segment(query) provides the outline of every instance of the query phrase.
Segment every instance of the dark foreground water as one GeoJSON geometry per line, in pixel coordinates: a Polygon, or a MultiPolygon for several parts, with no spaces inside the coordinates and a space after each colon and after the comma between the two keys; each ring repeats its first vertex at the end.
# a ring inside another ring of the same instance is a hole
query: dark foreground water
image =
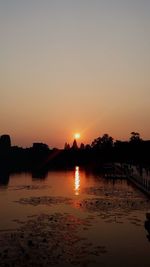
{"type": "Polygon", "coordinates": [[[7,184],[0,185],[0,266],[11,267],[34,266],[38,267],[47,266],[119,266],[150,266],[150,249],[149,234],[150,224],[145,214],[149,212],[150,202],[148,198],[131,184],[125,180],[108,180],[103,178],[99,175],[94,175],[76,167],[71,171],[65,171],[49,172],[46,178],[40,179],[27,173],[12,175],[10,176],[7,184]]]}

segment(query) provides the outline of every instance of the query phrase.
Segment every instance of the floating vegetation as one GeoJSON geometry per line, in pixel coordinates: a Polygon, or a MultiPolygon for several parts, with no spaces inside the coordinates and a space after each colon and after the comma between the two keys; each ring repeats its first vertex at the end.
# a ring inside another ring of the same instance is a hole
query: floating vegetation
{"type": "Polygon", "coordinates": [[[69,204],[71,203],[71,199],[70,198],[58,196],[59,197],[53,196],[39,196],[41,197],[36,197],[22,198],[17,201],[14,201],[21,204],[27,204],[35,206],[40,205],[46,205],[51,206],[53,204],[69,204]]]}
{"type": "Polygon", "coordinates": [[[122,209],[125,212],[127,212],[139,210],[145,210],[149,209],[150,205],[150,201],[144,200],[145,199],[140,199],[135,201],[134,199],[125,199],[119,200],[118,198],[114,199],[110,199],[92,198],[88,198],[90,199],[85,199],[78,202],[75,204],[80,208],[85,209],[89,211],[93,211],[98,212],[102,211],[103,212],[109,212],[114,211],[112,212],[118,211],[119,214],[122,209]]]}
{"type": "Polygon", "coordinates": [[[150,200],[139,191],[137,190],[131,190],[133,189],[127,190],[128,189],[123,190],[119,188],[111,188],[111,190],[105,187],[91,187],[85,189],[85,192],[90,195],[96,197],[92,198],[89,198],[78,201],[77,200],[75,204],[76,208],[82,209],[84,211],[91,212],[89,213],[94,212],[104,220],[108,223],[123,223],[123,220],[126,216],[126,218],[130,223],[135,225],[137,226],[141,226],[142,224],[141,220],[135,217],[136,218],[131,218],[130,213],[138,211],[145,211],[149,210],[150,204],[150,200]]]}
{"type": "Polygon", "coordinates": [[[50,186],[44,185],[40,185],[36,184],[38,185],[20,185],[12,187],[10,187],[10,190],[39,190],[48,188],[50,186]]]}
{"type": "Polygon", "coordinates": [[[127,188],[123,187],[123,188],[115,186],[114,187],[109,185],[106,186],[94,187],[85,188],[84,190],[86,194],[100,196],[98,197],[105,198],[122,198],[120,199],[128,198],[132,198],[136,199],[138,198],[143,199],[145,197],[147,199],[143,194],[141,191],[137,190],[134,187],[134,191],[132,187],[131,188],[127,188]]]}
{"type": "Polygon", "coordinates": [[[12,231],[0,232],[0,257],[1,267],[11,266],[18,267],[29,267],[34,266],[39,267],[41,266],[48,267],[52,265],[55,266],[63,266],[70,266],[74,265],[83,266],[87,266],[90,264],[94,267],[98,259],[97,257],[107,252],[106,247],[102,245],[95,246],[90,242],[85,237],[81,235],[81,228],[83,229],[84,227],[88,230],[91,225],[91,218],[81,219],[69,214],[56,213],[51,215],[43,214],[32,217],[26,222],[20,224],[18,229],[12,231]]]}

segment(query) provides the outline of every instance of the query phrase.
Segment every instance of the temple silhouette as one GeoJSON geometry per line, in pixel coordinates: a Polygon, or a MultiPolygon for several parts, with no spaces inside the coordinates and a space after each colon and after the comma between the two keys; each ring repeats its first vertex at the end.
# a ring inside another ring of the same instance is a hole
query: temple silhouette
{"type": "Polygon", "coordinates": [[[72,167],[76,165],[82,166],[93,169],[100,168],[104,164],[112,162],[128,163],[133,164],[139,164],[145,166],[149,166],[150,162],[150,156],[149,158],[150,148],[150,140],[142,140],[139,133],[132,132],[129,141],[122,141],[118,140],[114,141],[112,137],[106,134],[93,140],[91,144],[83,144],[83,143],[79,146],[76,140],[74,140],[72,145],[65,143],[64,149],[54,148],[50,149],[48,145],[43,143],[33,143],[32,147],[26,148],[11,145],[11,137],[6,134],[0,136],[0,170],[15,171],[26,171],[24,170],[37,171],[42,169],[61,168],[68,168],[72,167]]]}

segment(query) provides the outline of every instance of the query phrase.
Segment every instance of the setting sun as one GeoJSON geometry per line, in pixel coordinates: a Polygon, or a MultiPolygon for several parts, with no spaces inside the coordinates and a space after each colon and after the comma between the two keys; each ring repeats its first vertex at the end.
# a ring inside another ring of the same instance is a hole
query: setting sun
{"type": "Polygon", "coordinates": [[[80,133],[75,133],[74,136],[75,139],[79,139],[81,137],[80,133]]]}

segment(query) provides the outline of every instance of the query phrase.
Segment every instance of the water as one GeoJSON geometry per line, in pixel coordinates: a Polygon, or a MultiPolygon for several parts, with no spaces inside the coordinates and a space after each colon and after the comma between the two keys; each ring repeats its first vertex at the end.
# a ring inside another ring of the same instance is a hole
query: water
{"type": "MultiPolygon", "coordinates": [[[[42,223],[51,219],[45,219],[44,214],[49,216],[56,214],[56,218],[57,227],[53,224],[52,226],[55,233],[53,240],[54,243],[55,236],[60,246],[60,255],[62,252],[61,242],[58,235],[69,236],[71,243],[62,243],[66,250],[65,259],[58,261],[53,256],[54,266],[72,266],[75,264],[82,266],[150,266],[150,260],[149,256],[150,250],[150,243],[148,239],[148,232],[145,227],[146,215],[150,206],[149,199],[135,187],[126,180],[107,180],[98,175],[87,172],[75,166],[75,169],[70,171],[52,171],[48,173],[47,177],[41,179],[34,177],[29,173],[14,174],[9,177],[8,183],[0,186],[0,238],[1,242],[0,249],[2,250],[3,243],[8,247],[10,243],[9,234],[20,228],[25,224],[25,228],[22,231],[26,234],[31,227],[27,222],[32,219],[35,220],[35,228],[40,223],[39,235],[43,235],[44,230],[42,223]],[[65,228],[61,228],[61,222],[58,223],[60,214],[65,228]],[[84,220],[77,223],[75,219],[84,220]],[[65,220],[69,221],[65,227],[65,220]],[[41,217],[37,219],[36,215],[41,217]]],[[[8,261],[9,263],[9,256],[6,260],[0,257],[2,267],[8,261]]],[[[35,258],[32,263],[28,261],[28,266],[38,266],[35,258]]],[[[42,260],[41,266],[49,266],[46,260],[42,260]]],[[[33,242],[37,242],[36,236],[33,229],[33,242]]],[[[25,236],[22,246],[26,248],[26,237],[25,236]]],[[[18,264],[14,256],[14,261],[16,261],[16,266],[26,266],[19,263],[18,264]]],[[[40,250],[44,254],[46,250],[41,247],[40,250]]],[[[49,239],[48,232],[46,233],[47,243],[49,239]]],[[[19,253],[17,245],[15,253],[19,253]]],[[[16,239],[20,241],[19,237],[16,234],[16,239]]],[[[53,255],[53,251],[51,247],[51,255],[53,255]]]]}

